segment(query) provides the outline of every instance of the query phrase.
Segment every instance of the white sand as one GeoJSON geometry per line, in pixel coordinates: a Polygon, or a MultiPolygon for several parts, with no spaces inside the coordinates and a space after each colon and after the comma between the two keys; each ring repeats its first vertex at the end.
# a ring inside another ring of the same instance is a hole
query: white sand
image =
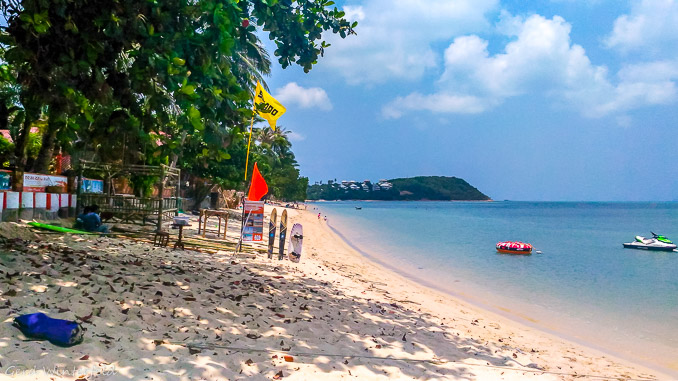
{"type": "MultiPolygon", "coordinates": [[[[84,372],[87,380],[194,380],[273,379],[281,373],[284,380],[384,379],[547,380],[573,379],[585,375],[623,379],[670,379],[664,375],[554,337],[458,301],[448,295],[420,286],[363,258],[335,235],[310,212],[289,211],[290,221],[304,224],[304,249],[301,264],[267,259],[265,254],[219,252],[214,254],[156,248],[149,244],[109,238],[81,238],[50,235],[46,241],[28,244],[8,243],[0,252],[0,344],[0,379],[74,379],[73,370],[84,372]],[[83,344],[61,349],[47,342],[25,341],[10,320],[19,314],[42,311],[56,318],[80,320],[87,330],[83,344]]],[[[228,237],[233,240],[238,221],[232,221],[228,237]]]]}

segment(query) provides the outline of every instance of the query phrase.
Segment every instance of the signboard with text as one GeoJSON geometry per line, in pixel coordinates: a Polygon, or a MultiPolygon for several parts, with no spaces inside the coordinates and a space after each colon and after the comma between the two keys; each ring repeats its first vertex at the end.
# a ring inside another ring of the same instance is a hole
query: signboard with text
{"type": "Polygon", "coordinates": [[[245,217],[245,221],[242,238],[243,241],[263,241],[264,212],[264,201],[249,201],[245,200],[243,210],[245,217]]]}
{"type": "Polygon", "coordinates": [[[67,177],[63,176],[45,175],[41,174],[25,173],[24,176],[23,190],[29,192],[45,192],[45,188],[49,186],[54,186],[61,187],[64,192],[67,188],[67,177]]]}

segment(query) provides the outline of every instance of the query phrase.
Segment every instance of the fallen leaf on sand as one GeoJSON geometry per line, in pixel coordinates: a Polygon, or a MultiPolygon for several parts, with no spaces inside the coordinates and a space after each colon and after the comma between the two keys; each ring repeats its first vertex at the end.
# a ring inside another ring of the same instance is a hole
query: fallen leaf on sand
{"type": "Polygon", "coordinates": [[[245,361],[245,364],[249,366],[250,366],[254,363],[252,359],[249,359],[245,361]]]}
{"type": "Polygon", "coordinates": [[[84,360],[82,361],[87,360],[89,359],[89,355],[84,355],[84,356],[79,359],[80,360],[84,360]]]}
{"type": "Polygon", "coordinates": [[[280,371],[274,375],[273,379],[276,380],[282,379],[284,377],[283,374],[282,370],[280,371]]]}
{"type": "Polygon", "coordinates": [[[80,317],[76,315],[76,318],[82,321],[83,322],[87,322],[89,323],[94,314],[93,312],[88,315],[84,317],[80,317]]]}

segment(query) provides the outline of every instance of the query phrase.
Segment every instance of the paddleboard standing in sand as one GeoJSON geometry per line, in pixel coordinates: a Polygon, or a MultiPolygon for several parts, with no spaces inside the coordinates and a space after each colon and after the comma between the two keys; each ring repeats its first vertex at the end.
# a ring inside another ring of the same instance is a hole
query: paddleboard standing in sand
{"type": "Polygon", "coordinates": [[[302,251],[303,235],[303,228],[301,224],[295,223],[292,228],[290,234],[290,252],[289,257],[290,261],[298,263],[300,259],[302,251]]]}
{"type": "Polygon", "coordinates": [[[268,258],[271,259],[273,258],[273,254],[275,239],[277,224],[276,226],[277,218],[277,212],[275,208],[271,212],[269,224],[269,229],[268,254],[268,258]]]}
{"type": "Polygon", "coordinates": [[[283,259],[285,246],[286,237],[287,229],[287,212],[288,211],[284,210],[281,216],[280,225],[279,249],[279,254],[278,259],[281,260],[283,259]]]}

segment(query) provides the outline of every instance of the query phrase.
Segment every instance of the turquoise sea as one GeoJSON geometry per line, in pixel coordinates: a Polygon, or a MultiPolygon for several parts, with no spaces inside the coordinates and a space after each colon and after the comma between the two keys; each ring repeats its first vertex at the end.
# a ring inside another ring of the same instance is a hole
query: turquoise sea
{"type": "Polygon", "coordinates": [[[595,202],[384,202],[345,201],[311,203],[309,209],[315,208],[328,217],[328,224],[352,245],[368,256],[417,281],[450,293],[489,310],[500,313],[520,322],[646,365],[676,371],[678,355],[678,252],[650,252],[623,248],[621,243],[632,241],[635,235],[650,236],[650,230],[678,242],[678,202],[631,203],[595,202]],[[498,254],[494,244],[505,239],[528,242],[543,253],[526,256],[498,254]]]}

